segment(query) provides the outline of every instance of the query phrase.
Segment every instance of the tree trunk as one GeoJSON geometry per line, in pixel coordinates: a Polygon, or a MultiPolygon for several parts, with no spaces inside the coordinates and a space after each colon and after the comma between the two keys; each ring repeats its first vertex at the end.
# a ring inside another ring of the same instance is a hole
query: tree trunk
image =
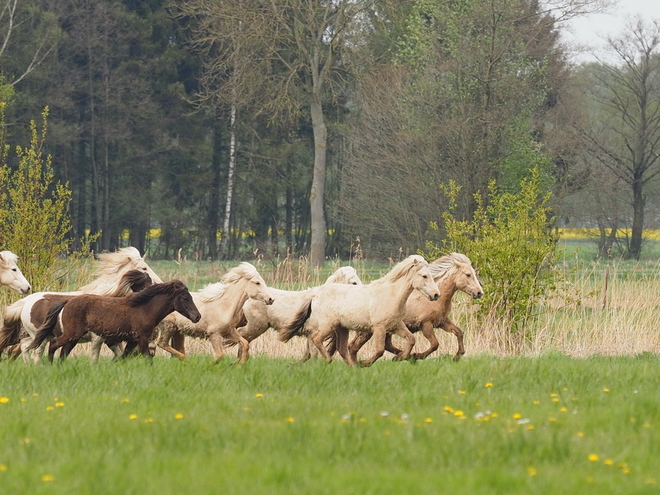
{"type": "Polygon", "coordinates": [[[643,235],[644,219],[645,199],[643,195],[643,186],[641,178],[636,178],[632,185],[633,193],[633,217],[631,238],[628,256],[631,259],[639,260],[641,255],[643,235]]]}
{"type": "Polygon", "coordinates": [[[215,118],[214,127],[214,139],[212,160],[211,165],[211,181],[209,203],[207,218],[208,246],[208,255],[211,260],[216,260],[218,256],[217,235],[219,219],[220,184],[221,180],[222,140],[221,123],[215,118]]]}
{"type": "Polygon", "coordinates": [[[220,254],[223,258],[225,256],[229,235],[231,212],[234,184],[234,175],[236,164],[236,142],[235,131],[236,107],[232,106],[231,112],[230,131],[230,139],[229,162],[227,184],[227,192],[225,206],[225,212],[223,225],[223,229],[221,235],[221,241],[220,254]]]}
{"type": "Polygon", "coordinates": [[[325,247],[326,225],[324,210],[324,194],[326,175],[327,137],[327,129],[325,125],[320,95],[315,93],[312,98],[310,107],[314,139],[314,165],[312,183],[310,194],[311,231],[310,262],[313,267],[322,267],[325,260],[325,247]]]}

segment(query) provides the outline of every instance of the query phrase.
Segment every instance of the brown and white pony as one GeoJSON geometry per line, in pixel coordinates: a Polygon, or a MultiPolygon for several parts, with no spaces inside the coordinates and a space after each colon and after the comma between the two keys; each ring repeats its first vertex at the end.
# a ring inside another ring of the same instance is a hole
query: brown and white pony
{"type": "Polygon", "coordinates": [[[115,345],[122,341],[126,342],[126,355],[137,345],[144,356],[151,357],[149,342],[156,325],[172,312],[176,311],[193,322],[197,322],[201,317],[186,286],[179,280],[173,280],[169,282],[153,285],[140,292],[121,297],[112,297],[89,294],[79,295],[54,305],[42,326],[37,332],[33,341],[27,349],[34,349],[43,344],[48,337],[53,335],[54,328],[59,320],[63,333],[50,341],[48,356],[51,362],[56,351],[61,348],[60,358],[65,359],[81,338],[88,332],[93,332],[102,337],[111,345],[115,345]]]}

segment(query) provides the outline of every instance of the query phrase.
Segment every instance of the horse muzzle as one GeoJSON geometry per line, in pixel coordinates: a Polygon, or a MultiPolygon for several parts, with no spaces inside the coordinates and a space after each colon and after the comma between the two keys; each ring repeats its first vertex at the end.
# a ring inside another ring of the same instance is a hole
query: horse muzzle
{"type": "Polygon", "coordinates": [[[430,302],[431,301],[437,301],[439,299],[440,295],[439,293],[435,293],[431,295],[429,295],[430,302]]]}
{"type": "Polygon", "coordinates": [[[265,301],[266,305],[272,305],[274,301],[275,300],[271,297],[269,297],[268,300],[265,301]]]}

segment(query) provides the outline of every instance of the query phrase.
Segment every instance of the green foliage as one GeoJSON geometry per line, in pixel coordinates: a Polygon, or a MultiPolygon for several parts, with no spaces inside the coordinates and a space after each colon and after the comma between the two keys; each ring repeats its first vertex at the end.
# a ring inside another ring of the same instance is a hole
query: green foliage
{"type": "MultiPolygon", "coordinates": [[[[466,254],[472,261],[484,282],[485,295],[480,310],[488,323],[507,331],[511,344],[515,344],[523,334],[528,320],[542,298],[554,292],[565,273],[554,268],[561,252],[557,247],[557,237],[553,235],[551,211],[549,205],[550,193],[542,192],[538,168],[531,170],[531,177],[522,179],[519,192],[513,193],[499,191],[495,181],[491,181],[487,196],[475,195],[476,210],[471,220],[462,220],[455,217],[457,199],[460,188],[454,181],[443,187],[451,207],[443,215],[446,237],[441,243],[427,242],[426,256],[430,259],[450,251],[457,251],[466,254]]],[[[438,225],[432,225],[432,230],[438,230],[438,225]]]]}
{"type": "MultiPolygon", "coordinates": [[[[66,251],[68,243],[67,235],[70,230],[68,207],[71,195],[67,185],[55,183],[50,154],[44,157],[43,150],[46,135],[48,108],[42,114],[42,128],[40,133],[34,121],[30,123],[31,140],[28,147],[16,146],[16,154],[18,161],[18,169],[12,170],[4,160],[9,150],[9,145],[3,147],[2,167],[0,171],[0,244],[3,249],[11,250],[19,256],[22,271],[35,290],[42,290],[52,283],[57,257],[66,251]]],[[[4,124],[3,113],[5,104],[0,102],[0,124],[4,124]]]]}

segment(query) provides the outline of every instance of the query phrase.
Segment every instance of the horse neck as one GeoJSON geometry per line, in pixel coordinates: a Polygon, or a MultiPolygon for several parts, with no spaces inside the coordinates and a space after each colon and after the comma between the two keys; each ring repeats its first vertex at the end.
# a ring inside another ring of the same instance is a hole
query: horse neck
{"type": "Polygon", "coordinates": [[[457,290],[457,287],[453,277],[447,277],[439,284],[438,289],[439,287],[440,296],[436,304],[445,308],[449,308],[451,304],[451,301],[454,295],[457,290]]]}
{"type": "Polygon", "coordinates": [[[392,302],[392,307],[396,309],[399,312],[401,312],[405,306],[406,302],[411,293],[416,290],[413,286],[411,281],[406,277],[402,277],[396,281],[391,283],[390,287],[396,295],[396,296],[392,302]]]}
{"type": "Polygon", "coordinates": [[[241,317],[243,305],[249,298],[245,289],[245,285],[250,281],[241,278],[238,282],[225,286],[225,292],[222,297],[226,301],[225,305],[230,306],[226,309],[231,310],[232,319],[235,320],[241,317]]]}
{"type": "Polygon", "coordinates": [[[174,304],[174,300],[177,294],[157,294],[142,305],[137,306],[143,313],[147,315],[154,326],[157,324],[169,314],[175,311],[174,304]]]}

